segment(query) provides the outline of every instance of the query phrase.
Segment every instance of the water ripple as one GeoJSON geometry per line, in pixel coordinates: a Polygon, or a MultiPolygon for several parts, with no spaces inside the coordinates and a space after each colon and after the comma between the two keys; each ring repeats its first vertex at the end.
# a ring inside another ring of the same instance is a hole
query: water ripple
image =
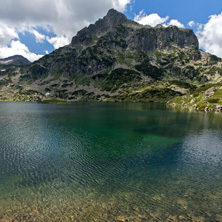
{"type": "Polygon", "coordinates": [[[72,221],[199,221],[222,221],[222,163],[222,143],[222,116],[210,114],[175,113],[167,111],[163,105],[153,104],[99,104],[45,105],[18,103],[6,104],[0,104],[0,122],[1,126],[0,135],[0,221],[34,221],[37,217],[39,221],[72,221]]]}

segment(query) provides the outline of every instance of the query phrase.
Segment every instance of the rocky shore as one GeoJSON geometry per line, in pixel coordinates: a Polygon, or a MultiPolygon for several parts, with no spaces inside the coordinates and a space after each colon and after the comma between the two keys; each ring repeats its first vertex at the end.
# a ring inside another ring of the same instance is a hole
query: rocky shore
{"type": "Polygon", "coordinates": [[[185,95],[183,96],[177,97],[167,102],[167,105],[170,107],[178,108],[197,111],[206,111],[222,112],[222,83],[215,83],[217,84],[213,84],[203,85],[197,89],[194,93],[185,95]]]}

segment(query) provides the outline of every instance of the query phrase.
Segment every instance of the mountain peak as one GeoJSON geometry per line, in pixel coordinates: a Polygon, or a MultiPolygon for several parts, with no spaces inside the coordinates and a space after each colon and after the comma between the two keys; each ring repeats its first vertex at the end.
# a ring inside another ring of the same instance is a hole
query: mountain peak
{"type": "Polygon", "coordinates": [[[80,44],[87,45],[91,43],[92,41],[92,36],[95,35],[100,35],[109,31],[111,31],[116,27],[121,24],[129,23],[130,19],[129,21],[126,16],[123,14],[114,9],[110,9],[107,14],[107,15],[95,22],[97,23],[93,24],[92,24],[87,27],[86,27],[79,31],[75,37],[73,37],[72,42],[73,45],[80,44]]]}
{"type": "Polygon", "coordinates": [[[24,57],[20,55],[13,55],[15,56],[11,56],[6,58],[0,59],[0,65],[18,65],[29,64],[30,62],[29,60],[24,57]]]}
{"type": "Polygon", "coordinates": [[[107,14],[103,19],[106,24],[107,25],[112,27],[110,28],[113,28],[118,25],[125,23],[128,21],[127,17],[123,14],[114,9],[110,9],[107,14]]]}
{"type": "Polygon", "coordinates": [[[115,18],[120,18],[126,20],[127,20],[126,16],[118,11],[112,8],[112,9],[109,10],[107,14],[104,18],[106,17],[114,19],[113,18],[117,19],[115,18]]]}

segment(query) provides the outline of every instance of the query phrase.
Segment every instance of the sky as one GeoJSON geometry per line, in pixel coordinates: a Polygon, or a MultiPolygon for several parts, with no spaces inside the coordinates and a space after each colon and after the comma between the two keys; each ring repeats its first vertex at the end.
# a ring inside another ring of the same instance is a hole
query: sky
{"type": "Polygon", "coordinates": [[[193,29],[199,40],[200,48],[208,52],[216,55],[222,58],[222,0],[128,0],[95,0],[91,1],[87,0],[34,0],[30,1],[24,0],[1,0],[0,15],[0,58],[5,58],[14,55],[22,55],[31,61],[34,61],[58,48],[70,43],[73,36],[81,29],[106,15],[109,9],[113,8],[123,13],[129,18],[141,24],[155,26],[159,24],[166,26],[175,25],[181,28],[189,28],[193,29]]]}

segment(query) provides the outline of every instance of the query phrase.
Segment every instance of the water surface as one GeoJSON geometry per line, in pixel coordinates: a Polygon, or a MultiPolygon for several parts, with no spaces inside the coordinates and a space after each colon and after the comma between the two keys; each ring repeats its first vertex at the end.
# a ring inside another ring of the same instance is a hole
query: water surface
{"type": "Polygon", "coordinates": [[[222,114],[175,112],[168,110],[164,104],[124,103],[77,103],[69,105],[35,104],[31,103],[0,103],[0,221],[132,221],[222,221],[222,114]]]}

